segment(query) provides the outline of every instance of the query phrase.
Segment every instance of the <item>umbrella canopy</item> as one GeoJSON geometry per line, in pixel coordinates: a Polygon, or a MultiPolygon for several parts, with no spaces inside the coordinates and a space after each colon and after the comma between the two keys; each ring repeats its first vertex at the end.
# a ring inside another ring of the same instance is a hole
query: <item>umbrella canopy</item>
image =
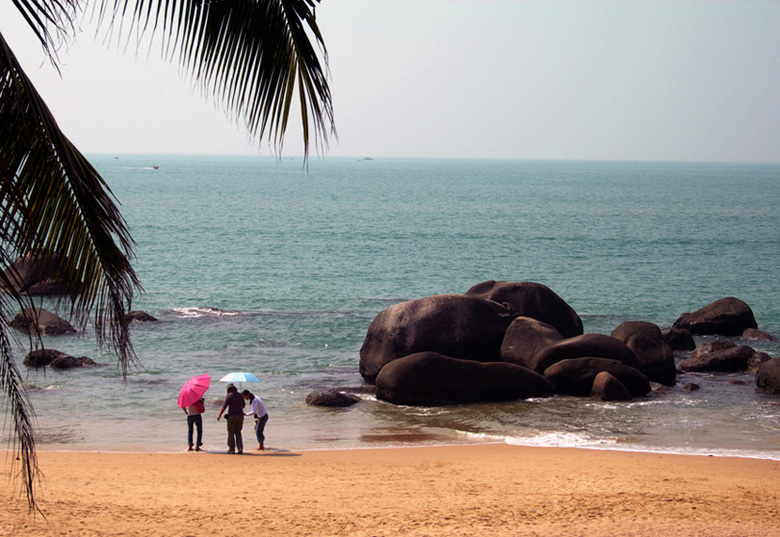
{"type": "Polygon", "coordinates": [[[226,375],[219,380],[222,382],[241,383],[248,382],[255,383],[259,383],[260,381],[256,376],[250,373],[242,372],[233,372],[226,375]]]}
{"type": "Polygon", "coordinates": [[[200,375],[190,379],[184,384],[180,390],[178,401],[178,405],[182,408],[184,408],[191,405],[202,397],[209,388],[211,377],[207,374],[200,375]]]}

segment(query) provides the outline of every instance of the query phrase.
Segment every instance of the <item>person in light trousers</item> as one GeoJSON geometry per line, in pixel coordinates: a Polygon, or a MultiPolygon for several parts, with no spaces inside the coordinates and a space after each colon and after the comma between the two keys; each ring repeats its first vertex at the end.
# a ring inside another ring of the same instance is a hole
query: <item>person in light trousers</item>
{"type": "Polygon", "coordinates": [[[269,417],[262,400],[248,390],[244,390],[242,393],[244,399],[250,402],[251,408],[251,412],[246,413],[247,416],[251,415],[254,416],[255,424],[255,431],[258,443],[257,450],[264,450],[264,442],[265,438],[264,434],[264,430],[269,417]]]}

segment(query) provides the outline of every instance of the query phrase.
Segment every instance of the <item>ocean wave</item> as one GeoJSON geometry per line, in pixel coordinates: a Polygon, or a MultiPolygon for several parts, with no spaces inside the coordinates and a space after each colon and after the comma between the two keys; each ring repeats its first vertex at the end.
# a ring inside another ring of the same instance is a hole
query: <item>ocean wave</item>
{"type": "Polygon", "coordinates": [[[242,312],[225,310],[222,310],[218,308],[206,307],[183,307],[181,308],[173,308],[174,313],[181,318],[193,318],[216,317],[230,317],[242,315],[242,312]]]}

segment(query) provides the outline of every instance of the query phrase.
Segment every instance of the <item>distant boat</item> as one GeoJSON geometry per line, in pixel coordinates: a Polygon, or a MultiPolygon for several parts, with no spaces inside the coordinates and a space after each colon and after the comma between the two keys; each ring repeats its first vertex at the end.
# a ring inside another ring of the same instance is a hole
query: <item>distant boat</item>
{"type": "Polygon", "coordinates": [[[159,166],[155,166],[157,165],[153,166],[152,167],[153,170],[158,170],[159,168],[159,166]]]}
{"type": "Polygon", "coordinates": [[[364,157],[366,158],[359,159],[359,161],[373,161],[373,159],[369,157],[364,157]]]}

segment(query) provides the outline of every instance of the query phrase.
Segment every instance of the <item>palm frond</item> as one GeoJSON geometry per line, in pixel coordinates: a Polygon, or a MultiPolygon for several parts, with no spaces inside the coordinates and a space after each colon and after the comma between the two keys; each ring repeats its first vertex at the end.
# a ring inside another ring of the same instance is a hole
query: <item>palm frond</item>
{"type": "Polygon", "coordinates": [[[314,9],[318,0],[115,0],[113,11],[106,10],[100,20],[113,28],[123,19],[118,15],[126,14],[132,17],[133,26],[119,31],[123,39],[130,39],[132,33],[140,43],[142,35],[148,34],[150,40],[160,43],[163,55],[168,59],[178,61],[187,74],[197,82],[206,94],[218,98],[232,119],[243,121],[253,137],[260,140],[267,138],[277,152],[281,151],[284,137],[291,117],[293,98],[298,97],[305,156],[307,158],[311,139],[320,151],[326,149],[330,135],[336,136],[331,96],[327,73],[327,52],[316,19],[314,9]]]}

